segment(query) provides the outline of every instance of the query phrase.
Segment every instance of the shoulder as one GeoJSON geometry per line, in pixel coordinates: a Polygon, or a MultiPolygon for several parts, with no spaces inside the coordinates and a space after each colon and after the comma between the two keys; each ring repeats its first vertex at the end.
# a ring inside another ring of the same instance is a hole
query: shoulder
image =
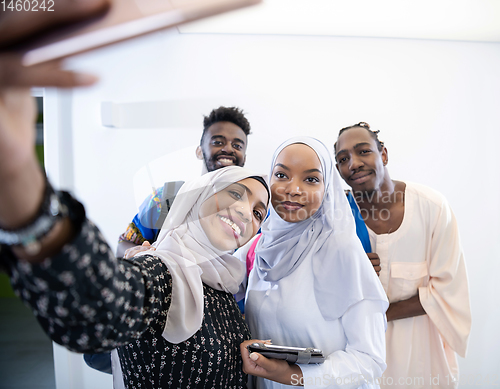
{"type": "Polygon", "coordinates": [[[161,201],[162,196],[164,191],[164,185],[153,190],[152,194],[148,197],[153,201],[161,201]]]}
{"type": "Polygon", "coordinates": [[[406,186],[405,192],[411,194],[420,202],[428,203],[429,205],[433,205],[438,207],[442,207],[447,204],[447,201],[443,194],[440,193],[440,192],[425,185],[411,182],[405,182],[406,186]]]}
{"type": "Polygon", "coordinates": [[[135,267],[148,279],[152,281],[157,283],[171,285],[171,274],[167,266],[162,259],[153,253],[149,252],[142,255],[138,255],[134,257],[128,259],[122,258],[121,261],[127,262],[135,267]]]}
{"type": "Polygon", "coordinates": [[[148,213],[149,212],[153,209],[158,209],[161,207],[161,203],[163,194],[163,186],[153,190],[144,200],[140,207],[139,206],[139,210],[138,214],[141,216],[148,213]]]}
{"type": "Polygon", "coordinates": [[[163,194],[164,188],[164,186],[162,186],[152,190],[145,198],[143,204],[146,204],[152,202],[150,201],[155,201],[156,198],[160,200],[163,194]]]}

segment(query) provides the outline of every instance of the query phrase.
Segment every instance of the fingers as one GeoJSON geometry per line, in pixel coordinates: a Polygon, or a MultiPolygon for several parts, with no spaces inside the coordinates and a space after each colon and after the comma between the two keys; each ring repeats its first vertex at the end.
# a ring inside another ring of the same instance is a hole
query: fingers
{"type": "Polygon", "coordinates": [[[241,343],[240,345],[240,349],[242,356],[244,359],[249,357],[249,353],[250,354],[247,348],[247,346],[252,344],[255,343],[260,343],[271,344],[271,342],[270,340],[266,340],[250,339],[252,340],[247,340],[241,343]]]}
{"type": "Polygon", "coordinates": [[[367,253],[367,255],[370,260],[375,271],[378,277],[379,276],[380,276],[381,267],[380,264],[380,259],[377,253],[367,253]]]}
{"type": "Polygon", "coordinates": [[[251,339],[245,341],[240,344],[240,348],[242,352],[242,354],[248,354],[247,346],[254,343],[265,343],[270,342],[266,340],[266,341],[255,339],[251,339]],[[246,353],[243,352],[245,351],[246,353]]]}
{"type": "Polygon", "coordinates": [[[136,249],[135,248],[131,248],[126,250],[123,256],[123,258],[128,259],[132,257],[133,256],[132,251],[136,249]]]}
{"type": "Polygon", "coordinates": [[[109,7],[110,0],[57,0],[52,8],[52,12],[37,12],[22,10],[18,11],[16,10],[12,11],[8,9],[4,11],[6,17],[1,18],[0,29],[0,45],[8,45],[29,37],[48,28],[57,25],[75,22],[86,19],[105,11],[109,7]]]}
{"type": "Polygon", "coordinates": [[[92,75],[63,70],[60,62],[55,62],[27,67],[22,65],[20,56],[15,54],[2,54],[0,57],[0,88],[13,87],[29,87],[34,86],[61,87],[66,88],[91,85],[98,81],[98,78],[92,75]]]}
{"type": "Polygon", "coordinates": [[[146,240],[146,241],[143,242],[142,246],[146,246],[150,247],[151,245],[151,243],[150,242],[146,240]]]}
{"type": "Polygon", "coordinates": [[[240,349],[243,365],[243,371],[247,374],[256,375],[256,367],[257,367],[253,361],[249,356],[249,352],[247,348],[247,346],[257,341],[255,340],[249,340],[242,342],[240,345],[240,349]]]}
{"type": "Polygon", "coordinates": [[[379,259],[379,257],[377,253],[367,253],[368,258],[371,259],[379,259]]]}
{"type": "Polygon", "coordinates": [[[378,259],[371,259],[370,261],[374,267],[377,266],[381,267],[380,266],[380,260],[378,259]]]}
{"type": "MultiPolygon", "coordinates": [[[[72,23],[92,16],[105,11],[109,7],[110,0],[58,0],[54,7],[54,12],[6,11],[0,20],[0,45],[5,51],[8,46],[26,38],[37,35],[46,28],[65,23],[72,23]]],[[[63,70],[61,64],[57,62],[29,67],[23,66],[20,55],[11,53],[4,53],[0,52],[0,88],[41,86],[66,88],[92,85],[97,81],[97,77],[83,73],[79,73],[63,70]]]]}
{"type": "Polygon", "coordinates": [[[375,260],[372,260],[373,270],[375,270],[375,274],[376,272],[378,277],[379,276],[380,278],[380,270],[381,270],[383,269],[379,266],[380,262],[379,260],[377,265],[375,262],[375,260]]]}
{"type": "Polygon", "coordinates": [[[271,373],[276,370],[277,361],[275,360],[269,359],[265,357],[259,353],[255,352],[249,353],[249,357],[255,364],[263,369],[268,372],[271,373]]]}
{"type": "Polygon", "coordinates": [[[377,275],[380,276],[381,267],[380,264],[380,260],[371,260],[373,267],[377,275]]]}
{"type": "Polygon", "coordinates": [[[151,250],[155,250],[157,248],[152,247],[149,242],[145,241],[142,246],[138,246],[132,247],[126,250],[123,257],[127,259],[131,258],[138,254],[142,252],[151,250]],[[147,244],[144,243],[148,242],[147,243],[147,244]]]}

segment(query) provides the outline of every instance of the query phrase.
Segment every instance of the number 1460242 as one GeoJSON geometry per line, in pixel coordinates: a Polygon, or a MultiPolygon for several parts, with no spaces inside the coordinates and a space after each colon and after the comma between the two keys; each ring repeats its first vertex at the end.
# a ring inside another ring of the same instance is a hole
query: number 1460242
{"type": "Polygon", "coordinates": [[[30,11],[35,12],[42,11],[40,12],[49,11],[54,11],[54,0],[2,0],[0,3],[0,9],[3,11],[30,11]]]}

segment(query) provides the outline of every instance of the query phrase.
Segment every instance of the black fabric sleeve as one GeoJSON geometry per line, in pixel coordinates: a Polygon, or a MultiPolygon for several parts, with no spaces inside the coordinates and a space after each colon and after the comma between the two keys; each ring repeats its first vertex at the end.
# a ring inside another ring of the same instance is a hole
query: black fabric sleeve
{"type": "Polygon", "coordinates": [[[34,265],[23,261],[9,260],[9,271],[13,287],[16,293],[32,310],[46,333],[56,342],[75,352],[102,352],[130,342],[140,336],[152,322],[163,323],[170,304],[171,288],[171,279],[166,266],[157,257],[148,255],[140,257],[135,257],[133,261],[116,259],[100,232],[92,222],[85,220],[74,241],[66,245],[57,256],[47,259],[40,264],[34,265]]]}

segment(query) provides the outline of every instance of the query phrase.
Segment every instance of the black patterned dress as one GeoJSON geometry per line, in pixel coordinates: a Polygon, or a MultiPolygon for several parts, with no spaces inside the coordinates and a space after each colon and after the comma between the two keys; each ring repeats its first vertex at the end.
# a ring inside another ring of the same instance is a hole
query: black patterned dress
{"type": "Polygon", "coordinates": [[[243,372],[239,348],[241,342],[250,338],[250,333],[232,295],[204,285],[205,306],[202,326],[190,339],[178,344],[169,343],[162,336],[171,299],[172,280],[166,266],[157,257],[150,255],[135,257],[133,261],[116,259],[98,229],[89,221],[85,220],[77,237],[63,248],[62,252],[38,265],[33,265],[7,257],[3,248],[2,257],[8,268],[15,291],[32,309],[43,328],[54,341],[75,352],[103,352],[117,347],[126,388],[156,389],[167,388],[246,388],[246,377],[243,372]]]}

